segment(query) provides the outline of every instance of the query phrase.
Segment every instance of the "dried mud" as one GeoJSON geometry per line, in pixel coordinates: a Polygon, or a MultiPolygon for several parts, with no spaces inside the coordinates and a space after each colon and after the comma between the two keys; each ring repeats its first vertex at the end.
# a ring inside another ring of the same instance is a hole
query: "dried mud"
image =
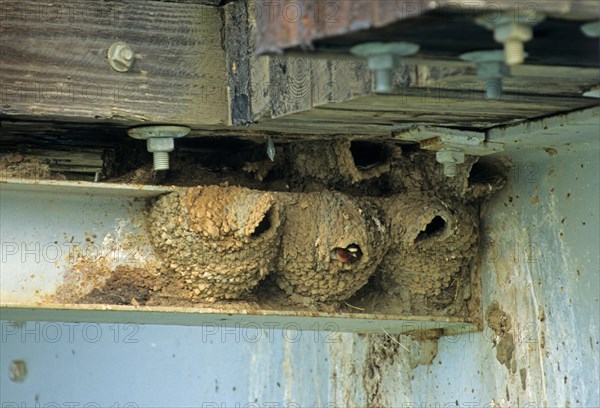
{"type": "Polygon", "coordinates": [[[159,198],[149,208],[148,233],[162,264],[146,275],[123,273],[118,277],[106,277],[80,297],[81,302],[195,305],[224,300],[231,305],[246,302],[256,308],[274,309],[307,308],[311,310],[466,317],[471,296],[472,268],[476,265],[479,239],[479,204],[504,185],[501,167],[488,163],[480,166],[475,158],[468,158],[455,178],[446,178],[433,153],[391,143],[343,140],[300,142],[277,147],[276,161],[257,160],[255,155],[247,162],[232,165],[235,169],[221,173],[207,170],[200,164],[176,171],[180,179],[171,174],[159,176],[146,166],[127,176],[137,182],[164,183],[193,186],[159,198]]]}
{"type": "Polygon", "coordinates": [[[183,283],[183,289],[191,300],[213,301],[219,299],[237,299],[254,288],[262,278],[273,272],[280,242],[281,231],[280,205],[272,193],[251,190],[238,187],[207,186],[187,189],[160,198],[152,208],[149,219],[150,231],[153,242],[167,264],[172,277],[183,283]]]}
{"type": "Polygon", "coordinates": [[[505,312],[497,302],[493,301],[487,308],[485,317],[489,327],[492,329],[497,337],[493,343],[496,348],[496,357],[499,362],[507,367],[508,370],[514,373],[516,370],[516,363],[514,360],[514,354],[515,346],[514,337],[511,331],[512,327],[512,320],[509,314],[505,312]]]}
{"type": "Polygon", "coordinates": [[[389,249],[378,268],[378,284],[388,295],[396,297],[399,303],[411,306],[410,312],[422,312],[431,309],[443,309],[453,304],[457,299],[464,300],[459,296],[461,285],[468,283],[464,278],[469,276],[472,263],[477,255],[478,243],[478,212],[475,206],[448,199],[442,200],[430,194],[412,192],[380,200],[389,224],[391,240],[389,249]]]}
{"type": "Polygon", "coordinates": [[[318,193],[294,194],[281,194],[286,218],[283,229],[282,248],[278,261],[275,279],[280,288],[290,295],[302,296],[312,300],[325,302],[345,300],[366,284],[380,262],[387,247],[387,233],[381,211],[369,202],[354,200],[340,193],[325,191],[318,193]]]}
{"type": "Polygon", "coordinates": [[[0,158],[0,179],[11,178],[17,178],[37,180],[50,179],[64,180],[67,178],[62,175],[51,171],[49,165],[34,157],[28,157],[18,153],[9,153],[0,158]]]}

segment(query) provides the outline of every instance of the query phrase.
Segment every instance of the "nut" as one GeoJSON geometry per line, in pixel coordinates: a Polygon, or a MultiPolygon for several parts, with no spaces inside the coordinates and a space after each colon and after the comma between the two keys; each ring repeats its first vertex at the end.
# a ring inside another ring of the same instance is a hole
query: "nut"
{"type": "Polygon", "coordinates": [[[149,138],[147,141],[147,150],[152,153],[157,152],[170,152],[174,150],[174,139],[170,138],[149,138]]]}
{"type": "Polygon", "coordinates": [[[502,43],[509,41],[515,41],[526,42],[531,40],[533,36],[533,31],[531,26],[523,24],[513,23],[509,23],[511,24],[502,25],[495,28],[494,33],[494,38],[497,42],[502,43]]]}
{"type": "Polygon", "coordinates": [[[108,59],[109,63],[113,69],[119,72],[125,72],[129,70],[134,62],[134,53],[131,47],[127,43],[121,42],[115,42],[109,47],[108,52],[108,59]]]}
{"type": "Polygon", "coordinates": [[[448,149],[444,149],[436,152],[436,159],[439,163],[443,164],[448,163],[460,164],[464,163],[465,159],[465,154],[458,150],[448,149]]]}
{"type": "Polygon", "coordinates": [[[545,19],[545,16],[537,13],[527,13],[523,12],[506,10],[498,15],[490,14],[479,16],[475,21],[480,25],[494,31],[494,37],[497,42],[504,44],[505,56],[505,62],[509,65],[516,65],[524,62],[526,55],[524,48],[524,43],[531,40],[533,36],[533,32],[532,27],[545,19]]]}

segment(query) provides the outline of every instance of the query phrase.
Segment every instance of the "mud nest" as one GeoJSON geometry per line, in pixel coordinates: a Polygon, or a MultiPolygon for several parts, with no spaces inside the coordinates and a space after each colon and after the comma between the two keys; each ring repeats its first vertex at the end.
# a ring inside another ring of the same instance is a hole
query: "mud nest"
{"type": "Polygon", "coordinates": [[[409,193],[380,200],[381,206],[384,208],[391,232],[389,249],[378,268],[380,286],[389,293],[406,298],[419,295],[437,299],[454,284],[459,277],[468,276],[472,262],[477,253],[479,218],[476,206],[465,204],[455,200],[443,200],[426,193],[409,193]]]}
{"type": "Polygon", "coordinates": [[[278,266],[275,279],[279,287],[290,295],[297,295],[323,302],[345,300],[366,284],[384,255],[387,245],[387,232],[381,210],[372,204],[362,200],[356,200],[337,192],[323,192],[302,194],[282,194],[286,217],[283,230],[281,254],[278,259],[278,266]]]}
{"type": "Polygon", "coordinates": [[[182,283],[187,296],[195,300],[237,299],[254,288],[261,279],[273,271],[279,248],[281,232],[280,206],[273,194],[236,187],[209,186],[186,189],[161,197],[152,208],[149,219],[153,243],[167,262],[167,274],[175,281],[182,283]]]}
{"type": "Polygon", "coordinates": [[[479,222],[479,203],[501,187],[504,179],[496,175],[495,169],[483,166],[485,178],[474,177],[471,170],[478,159],[468,158],[454,179],[445,177],[433,154],[394,144],[347,141],[304,142],[286,146],[284,155],[293,192],[262,191],[239,187],[193,187],[159,198],[150,211],[150,232],[165,266],[164,274],[177,284],[187,298],[197,301],[243,298],[254,290],[262,279],[269,276],[281,290],[295,301],[338,302],[349,299],[369,282],[377,282],[369,287],[403,303],[418,298],[429,306],[443,308],[455,302],[461,293],[467,300],[470,273],[477,255],[479,222]]]}

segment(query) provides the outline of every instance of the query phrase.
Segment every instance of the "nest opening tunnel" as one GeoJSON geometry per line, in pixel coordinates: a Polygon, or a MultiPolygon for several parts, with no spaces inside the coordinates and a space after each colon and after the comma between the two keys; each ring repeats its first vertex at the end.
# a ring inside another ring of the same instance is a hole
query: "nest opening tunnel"
{"type": "Polygon", "coordinates": [[[357,140],[355,140],[350,143],[350,151],[355,167],[359,170],[366,170],[386,163],[390,158],[390,154],[389,150],[385,144],[376,142],[357,140]]]}
{"type": "Polygon", "coordinates": [[[425,227],[424,229],[420,231],[416,238],[415,242],[431,238],[435,236],[440,236],[444,231],[446,227],[446,220],[442,216],[436,215],[425,227]]]}
{"type": "Polygon", "coordinates": [[[272,215],[272,213],[271,209],[269,209],[253,231],[250,236],[254,238],[258,237],[271,229],[272,225],[271,219],[272,215]]]}

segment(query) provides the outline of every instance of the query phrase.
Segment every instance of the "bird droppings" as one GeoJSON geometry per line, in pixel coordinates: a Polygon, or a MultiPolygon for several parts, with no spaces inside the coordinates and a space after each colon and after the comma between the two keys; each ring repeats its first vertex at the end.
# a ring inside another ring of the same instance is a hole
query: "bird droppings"
{"type": "MultiPolygon", "coordinates": [[[[472,309],[470,302],[478,304],[479,295],[471,286],[478,263],[479,233],[479,204],[504,185],[505,165],[488,161],[481,163],[469,156],[455,178],[448,179],[432,153],[388,142],[346,140],[300,142],[277,147],[276,161],[264,160],[265,166],[254,155],[248,164],[233,164],[238,170],[244,168],[258,175],[251,183],[245,178],[239,182],[222,169],[218,179],[192,180],[188,174],[178,189],[150,203],[143,223],[146,236],[141,240],[151,242],[156,260],[143,271],[111,265],[88,265],[80,259],[71,273],[80,281],[76,290],[62,290],[60,300],[86,303],[179,306],[197,306],[218,301],[246,309],[340,311],[350,313],[373,313],[467,317],[472,309]]],[[[178,183],[168,176],[169,183],[178,183]]]]}

